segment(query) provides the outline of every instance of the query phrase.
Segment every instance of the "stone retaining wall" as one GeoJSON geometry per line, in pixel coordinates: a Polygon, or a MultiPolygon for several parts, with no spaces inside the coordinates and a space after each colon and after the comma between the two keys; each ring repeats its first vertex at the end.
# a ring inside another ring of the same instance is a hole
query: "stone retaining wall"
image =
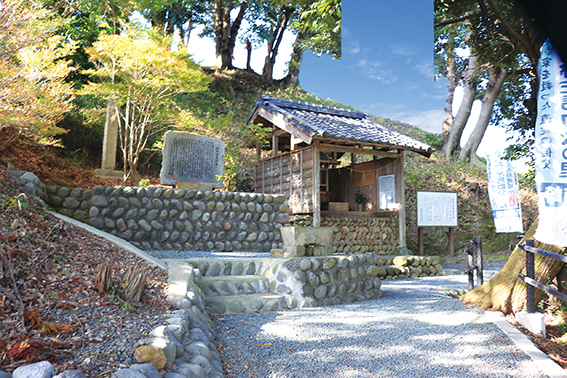
{"type": "MultiPolygon", "coordinates": [[[[382,255],[395,255],[399,253],[399,222],[397,217],[350,216],[335,215],[337,216],[322,216],[321,221],[321,227],[333,227],[333,236],[332,241],[334,253],[360,253],[375,252],[382,255]]],[[[312,225],[312,217],[308,216],[295,216],[290,219],[290,225],[306,227],[312,225]]]]}
{"type": "MultiPolygon", "coordinates": [[[[68,216],[120,237],[145,250],[257,251],[264,252],[284,248],[279,227],[286,225],[299,226],[312,226],[312,216],[295,216],[289,220],[284,195],[186,190],[181,189],[126,187],[98,187],[91,189],[68,188],[43,185],[33,173],[13,170],[13,174],[21,182],[25,190],[60,213],[68,216]]],[[[333,253],[362,253],[375,252],[381,255],[398,255],[399,226],[397,217],[337,216],[322,216],[321,226],[333,228],[333,253]]]]}
{"type": "Polygon", "coordinates": [[[381,282],[375,262],[376,254],[371,253],[362,255],[353,254],[348,256],[335,256],[300,258],[289,259],[282,264],[285,269],[290,272],[290,276],[286,276],[283,271],[276,275],[276,290],[293,296],[298,302],[300,307],[311,307],[331,305],[346,303],[382,297],[381,282]]]}
{"type": "Polygon", "coordinates": [[[288,219],[284,195],[267,195],[251,193],[220,192],[177,189],[121,187],[94,187],[88,222],[95,227],[118,236],[145,250],[245,251],[268,252],[273,248],[281,248],[283,244],[279,229],[288,219]]]}
{"type": "Polygon", "coordinates": [[[179,189],[139,187],[96,187],[92,189],[86,189],[46,186],[33,173],[13,170],[12,175],[18,179],[26,191],[61,214],[68,216],[120,237],[145,250],[247,251],[264,252],[284,247],[279,229],[288,222],[287,208],[284,195],[271,195],[248,193],[206,191],[179,189]]]}
{"type": "Polygon", "coordinates": [[[286,260],[269,272],[268,276],[272,287],[278,293],[288,295],[293,298],[289,303],[296,303],[301,307],[310,307],[325,306],[353,302],[382,297],[381,284],[381,279],[398,279],[442,275],[443,271],[437,256],[385,256],[374,252],[364,254],[356,254],[295,258],[286,260]]]}

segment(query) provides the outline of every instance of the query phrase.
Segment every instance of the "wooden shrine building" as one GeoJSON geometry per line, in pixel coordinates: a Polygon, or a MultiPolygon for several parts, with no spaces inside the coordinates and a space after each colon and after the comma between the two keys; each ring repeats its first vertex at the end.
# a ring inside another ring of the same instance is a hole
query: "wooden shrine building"
{"type": "MultiPolygon", "coordinates": [[[[270,144],[271,156],[262,160],[255,170],[255,191],[259,193],[284,193],[288,200],[288,213],[293,214],[313,214],[313,226],[321,226],[321,215],[386,216],[399,216],[400,234],[400,247],[405,247],[405,209],[403,175],[403,163],[404,151],[412,151],[427,157],[434,151],[430,146],[373,122],[367,114],[361,112],[280,99],[261,95],[248,119],[247,124],[261,124],[272,129],[270,144]],[[362,193],[367,200],[364,210],[359,212],[355,198],[355,193],[362,193]]],[[[258,146],[258,154],[262,153],[258,146]]]]}

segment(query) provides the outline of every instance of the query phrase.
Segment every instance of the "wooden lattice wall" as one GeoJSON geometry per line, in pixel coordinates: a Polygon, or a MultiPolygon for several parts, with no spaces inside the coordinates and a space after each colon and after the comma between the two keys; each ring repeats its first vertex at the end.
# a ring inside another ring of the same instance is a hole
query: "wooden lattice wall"
{"type": "Polygon", "coordinates": [[[258,193],[271,194],[285,194],[288,199],[289,197],[288,206],[290,214],[313,213],[313,176],[314,146],[286,153],[279,156],[267,159],[256,166],[255,179],[255,190],[258,193]]]}

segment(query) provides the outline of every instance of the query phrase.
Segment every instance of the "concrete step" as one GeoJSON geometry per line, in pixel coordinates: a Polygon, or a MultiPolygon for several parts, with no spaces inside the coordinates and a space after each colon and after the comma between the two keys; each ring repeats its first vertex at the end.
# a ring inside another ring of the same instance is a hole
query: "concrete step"
{"type": "Polygon", "coordinates": [[[241,276],[219,276],[203,277],[201,281],[203,291],[207,297],[243,295],[263,293],[268,293],[270,289],[269,280],[265,276],[249,275],[243,275],[241,276]]]}
{"type": "Polygon", "coordinates": [[[206,301],[211,310],[212,313],[217,315],[226,314],[252,313],[257,312],[267,312],[287,309],[286,299],[283,295],[269,294],[253,294],[233,296],[223,296],[207,297],[206,301]]]}

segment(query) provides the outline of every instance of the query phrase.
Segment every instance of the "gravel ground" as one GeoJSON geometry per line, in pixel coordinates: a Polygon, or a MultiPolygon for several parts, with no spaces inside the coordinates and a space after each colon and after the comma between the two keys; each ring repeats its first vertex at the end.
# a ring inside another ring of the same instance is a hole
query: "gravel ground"
{"type": "Polygon", "coordinates": [[[539,372],[530,358],[516,347],[514,343],[495,324],[479,321],[484,313],[444,294],[446,290],[467,288],[466,275],[383,281],[384,298],[346,305],[256,314],[215,317],[215,321],[226,378],[247,377],[487,377],[546,377],[539,372]]]}

